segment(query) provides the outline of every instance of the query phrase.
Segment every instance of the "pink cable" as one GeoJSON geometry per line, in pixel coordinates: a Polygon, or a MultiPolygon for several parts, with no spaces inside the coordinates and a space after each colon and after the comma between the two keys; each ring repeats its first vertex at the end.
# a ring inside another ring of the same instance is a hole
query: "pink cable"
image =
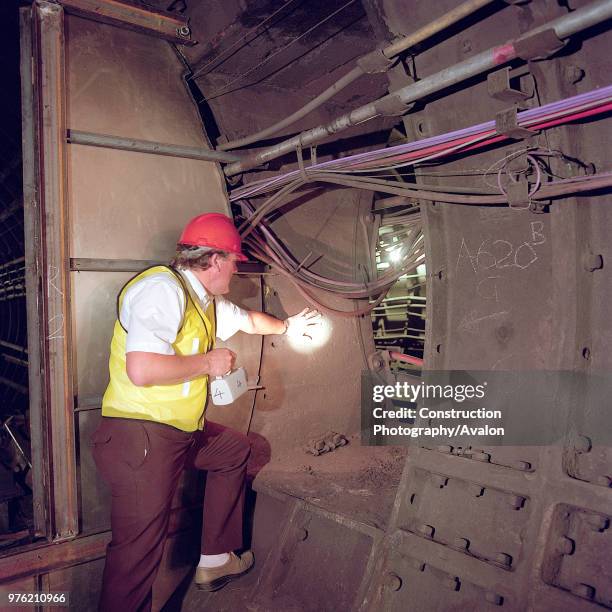
{"type": "Polygon", "coordinates": [[[391,351],[389,354],[391,359],[405,362],[413,365],[422,366],[424,362],[422,359],[394,351],[391,351]]]}

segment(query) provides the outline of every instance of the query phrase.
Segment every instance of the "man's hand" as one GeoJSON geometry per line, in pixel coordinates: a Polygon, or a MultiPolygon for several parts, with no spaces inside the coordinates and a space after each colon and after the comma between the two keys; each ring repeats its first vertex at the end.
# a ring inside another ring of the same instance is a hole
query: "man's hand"
{"type": "Polygon", "coordinates": [[[227,348],[220,348],[211,350],[203,356],[204,366],[204,373],[215,376],[223,376],[232,370],[235,362],[236,354],[227,348]]]}
{"type": "Polygon", "coordinates": [[[318,311],[307,308],[304,308],[301,312],[286,319],[287,328],[285,332],[287,336],[295,338],[306,337],[312,339],[310,333],[318,328],[322,322],[322,316],[318,311]]]}

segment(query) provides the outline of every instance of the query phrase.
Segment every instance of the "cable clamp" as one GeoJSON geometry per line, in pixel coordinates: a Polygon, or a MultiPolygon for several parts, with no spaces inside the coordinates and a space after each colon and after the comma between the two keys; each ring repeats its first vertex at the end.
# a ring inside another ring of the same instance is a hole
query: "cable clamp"
{"type": "Polygon", "coordinates": [[[487,77],[487,86],[489,95],[496,99],[512,103],[519,103],[531,98],[534,94],[534,88],[530,88],[531,92],[513,88],[511,82],[512,79],[517,79],[522,76],[529,74],[528,66],[524,66],[512,71],[509,67],[506,67],[491,73],[487,77]]]}
{"type": "Polygon", "coordinates": [[[407,112],[413,105],[412,103],[404,103],[399,96],[394,94],[390,94],[374,103],[375,108],[378,115],[394,117],[392,116],[401,116],[407,112]]]}
{"type": "Polygon", "coordinates": [[[510,180],[504,190],[508,200],[508,204],[510,208],[522,210],[529,209],[531,206],[531,200],[529,190],[529,183],[527,178],[525,175],[521,175],[518,181],[510,180]]]}
{"type": "Polygon", "coordinates": [[[558,38],[554,29],[551,28],[520,38],[513,43],[515,51],[518,57],[526,61],[547,59],[556,53],[565,46],[566,42],[558,38]]]}
{"type": "Polygon", "coordinates": [[[518,123],[518,106],[514,106],[498,112],[495,116],[495,125],[497,133],[508,137],[509,138],[520,140],[534,136],[539,132],[522,127],[518,123]]]}
{"type": "Polygon", "coordinates": [[[356,62],[357,66],[366,74],[370,74],[383,73],[387,71],[396,63],[396,59],[390,59],[385,56],[382,49],[375,49],[375,50],[359,58],[356,62]]]}
{"type": "Polygon", "coordinates": [[[309,179],[306,170],[303,157],[303,150],[302,146],[301,135],[299,141],[296,147],[297,161],[301,177],[306,183],[309,179]]]}
{"type": "MultiPolygon", "coordinates": [[[[306,171],[306,166],[304,161],[303,152],[303,147],[301,139],[301,135],[299,141],[296,147],[296,152],[298,165],[301,177],[305,182],[309,181],[310,179],[306,171]]],[[[310,167],[315,166],[317,162],[317,145],[310,145],[310,167]]]]}

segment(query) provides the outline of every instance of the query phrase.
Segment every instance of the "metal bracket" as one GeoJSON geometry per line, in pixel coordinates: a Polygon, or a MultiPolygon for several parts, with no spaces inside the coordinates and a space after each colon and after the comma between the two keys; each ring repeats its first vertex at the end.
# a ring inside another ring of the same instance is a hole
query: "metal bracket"
{"type": "Polygon", "coordinates": [[[514,106],[498,112],[495,117],[496,130],[498,134],[506,136],[513,139],[525,139],[537,135],[538,132],[521,127],[518,123],[518,116],[517,118],[518,108],[514,106]]]}
{"type": "Polygon", "coordinates": [[[375,107],[378,114],[384,116],[400,116],[406,113],[413,105],[412,103],[406,104],[396,95],[392,94],[375,103],[375,107]]]}
{"type": "Polygon", "coordinates": [[[390,59],[386,57],[381,49],[375,49],[375,50],[359,58],[356,63],[364,73],[369,74],[382,73],[386,72],[396,63],[396,59],[390,59]]]}
{"type": "Polygon", "coordinates": [[[510,79],[529,74],[529,69],[525,66],[515,70],[511,70],[508,66],[487,75],[487,82],[488,92],[491,97],[504,101],[514,103],[518,103],[533,97],[533,92],[526,92],[519,89],[514,89],[510,84],[510,79]]]}
{"type": "Polygon", "coordinates": [[[518,39],[513,45],[518,57],[527,61],[545,59],[553,55],[565,46],[566,42],[558,38],[554,29],[550,28],[518,39]]]}
{"type": "Polygon", "coordinates": [[[531,200],[529,196],[529,184],[526,176],[522,174],[517,182],[510,180],[505,190],[508,199],[508,203],[511,208],[524,209],[530,208],[531,204],[531,200]]]}

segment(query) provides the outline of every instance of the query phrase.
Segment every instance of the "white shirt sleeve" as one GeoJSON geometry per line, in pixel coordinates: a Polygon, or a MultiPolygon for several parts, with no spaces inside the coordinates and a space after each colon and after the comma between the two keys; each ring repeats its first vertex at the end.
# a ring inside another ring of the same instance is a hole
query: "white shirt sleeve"
{"type": "Polygon", "coordinates": [[[175,354],[172,346],[182,323],[185,306],[184,292],[179,283],[167,274],[156,274],[142,279],[131,286],[125,291],[120,312],[120,320],[123,326],[127,331],[126,352],[141,351],[169,355],[175,354]]]}
{"type": "Polygon", "coordinates": [[[248,320],[248,316],[247,311],[243,309],[221,296],[215,297],[216,307],[216,336],[222,340],[226,340],[232,336],[238,331],[244,327],[248,320]]]}

